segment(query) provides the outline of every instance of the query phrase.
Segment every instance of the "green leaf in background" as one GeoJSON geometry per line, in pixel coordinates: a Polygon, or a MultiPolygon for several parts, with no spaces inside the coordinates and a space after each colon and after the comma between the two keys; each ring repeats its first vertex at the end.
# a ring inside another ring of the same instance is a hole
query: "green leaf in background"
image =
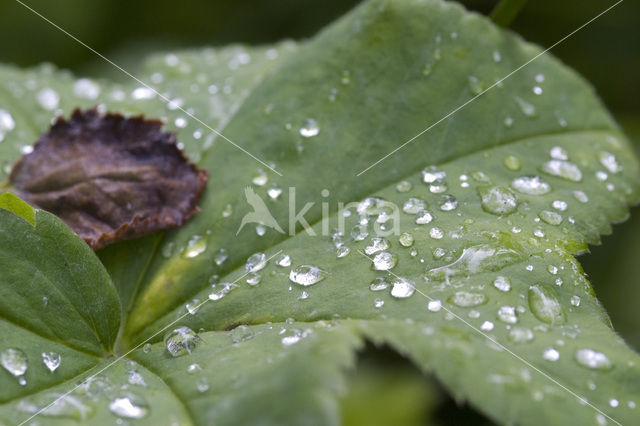
{"type": "MultiPolygon", "coordinates": [[[[112,246],[98,253],[117,290],[125,317],[113,352],[127,357],[99,373],[97,396],[83,385],[48,410],[47,422],[59,411],[81,404],[92,414],[68,416],[100,424],[110,412],[121,417],[194,423],[332,424],[340,421],[337,402],[344,375],[363,339],[391,347],[437,378],[459,402],[465,400],[497,422],[525,424],[597,424],[608,420],[632,424],[640,398],[640,359],[612,330],[606,313],[599,304],[575,256],[626,217],[628,204],[638,201],[638,164],[625,138],[585,81],[547,54],[374,167],[369,166],[536,55],[540,49],[453,4],[418,0],[367,2],[308,42],[250,49],[235,47],[164,54],[147,59],[142,77],[172,101],[167,105],[149,88],[79,79],[47,67],[25,71],[3,66],[0,88],[0,110],[12,117],[0,149],[0,159],[9,165],[47,126],[54,114],[99,103],[109,110],[165,118],[191,157],[212,176],[201,203],[202,211],[182,229],[112,246]],[[310,234],[294,223],[295,236],[252,224],[237,230],[249,208],[244,197],[247,185],[262,198],[281,227],[289,232],[290,204],[299,213],[307,203],[314,203],[303,215],[314,231],[310,234]],[[282,174],[276,174],[208,129],[209,125],[282,174]],[[338,203],[355,202],[348,216],[338,212],[338,203]],[[176,358],[168,352],[161,336],[171,330],[168,343],[176,358]],[[376,240],[375,230],[389,234],[376,240]]],[[[26,401],[19,389],[6,396],[0,415],[12,421],[22,421],[66,388],[57,382],[39,385],[26,401]]],[[[94,292],[77,288],[75,297],[91,297],[90,302],[111,306],[116,294],[108,282],[94,292]]],[[[92,353],[95,338],[75,332],[61,339],[92,353]]],[[[87,307],[109,323],[110,337],[118,333],[118,315],[87,307]]],[[[55,274],[60,264],[40,253],[43,276],[55,274]]],[[[68,376],[67,391],[84,379],[85,367],[68,376]]],[[[13,243],[36,254],[44,249],[26,241],[13,243]]],[[[80,254],[59,252],[71,264],[80,254]]],[[[18,286],[3,286],[17,299],[18,286]]],[[[84,286],[95,282],[88,270],[84,286]]]]}

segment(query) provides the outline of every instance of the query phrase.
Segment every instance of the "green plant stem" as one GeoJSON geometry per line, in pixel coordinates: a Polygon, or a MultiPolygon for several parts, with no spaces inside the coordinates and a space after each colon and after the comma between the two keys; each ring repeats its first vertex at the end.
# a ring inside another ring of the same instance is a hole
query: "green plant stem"
{"type": "Polygon", "coordinates": [[[510,26],[513,21],[524,6],[528,0],[501,0],[493,10],[490,15],[491,20],[497,25],[502,27],[506,27],[510,26]]]}

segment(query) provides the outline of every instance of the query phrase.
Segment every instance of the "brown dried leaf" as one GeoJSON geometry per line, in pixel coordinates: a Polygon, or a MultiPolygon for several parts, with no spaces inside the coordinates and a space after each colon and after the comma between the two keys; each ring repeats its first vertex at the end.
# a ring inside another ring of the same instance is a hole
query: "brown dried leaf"
{"type": "Polygon", "coordinates": [[[207,181],[207,173],[190,164],[177,146],[175,133],[161,132],[162,122],[158,120],[146,120],[143,116],[126,118],[119,114],[100,115],[95,109],[85,111],[75,110],[70,119],[58,119],[48,132],[41,136],[31,153],[20,158],[11,170],[10,181],[17,194],[31,204],[57,215],[95,250],[117,241],[139,237],[157,231],[181,226],[199,210],[197,203],[207,181]]]}

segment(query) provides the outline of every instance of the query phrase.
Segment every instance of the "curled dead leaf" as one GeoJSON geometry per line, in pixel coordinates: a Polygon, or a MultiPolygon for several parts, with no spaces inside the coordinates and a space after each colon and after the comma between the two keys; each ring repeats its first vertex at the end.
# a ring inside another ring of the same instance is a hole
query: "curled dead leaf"
{"type": "Polygon", "coordinates": [[[207,180],[207,172],[188,162],[176,143],[176,134],[162,131],[162,121],[146,119],[142,116],[126,118],[119,114],[109,113],[103,116],[95,109],[85,111],[75,110],[69,120],[59,118],[34,146],[33,152],[20,158],[13,167],[9,178],[14,191],[23,199],[33,205],[57,215],[95,250],[120,240],[136,238],[157,231],[181,226],[199,210],[197,204],[207,180]]]}

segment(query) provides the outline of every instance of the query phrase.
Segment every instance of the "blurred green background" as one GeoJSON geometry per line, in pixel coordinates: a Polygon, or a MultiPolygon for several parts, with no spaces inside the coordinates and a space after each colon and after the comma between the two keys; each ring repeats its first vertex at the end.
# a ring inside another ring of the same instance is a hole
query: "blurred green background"
{"type": "MultiPolygon", "coordinates": [[[[180,2],[164,0],[21,0],[81,40],[127,69],[135,72],[136,61],[147,52],[205,45],[222,45],[235,42],[254,44],[268,43],[286,38],[297,39],[309,37],[357,4],[358,0],[189,0],[180,2]]],[[[459,406],[446,395],[435,381],[426,380],[400,357],[382,348],[367,347],[361,354],[357,370],[351,373],[348,392],[343,401],[343,417],[346,424],[384,425],[389,424],[491,424],[468,407],[459,406]]],[[[552,53],[590,80],[635,144],[640,149],[640,1],[629,0],[622,3],[553,50],[552,53]]],[[[592,248],[592,253],[580,259],[600,299],[610,314],[615,328],[635,350],[640,351],[640,313],[635,305],[639,301],[640,207],[632,210],[630,220],[614,227],[614,235],[603,237],[603,244],[592,248]]],[[[14,0],[5,0],[0,3],[0,62],[29,66],[44,62],[50,62],[79,74],[121,79],[126,77],[14,0]]],[[[528,3],[510,27],[528,40],[548,47],[613,4],[615,0],[535,0],[528,3]]],[[[487,15],[498,1],[464,0],[466,7],[487,15]]]]}

